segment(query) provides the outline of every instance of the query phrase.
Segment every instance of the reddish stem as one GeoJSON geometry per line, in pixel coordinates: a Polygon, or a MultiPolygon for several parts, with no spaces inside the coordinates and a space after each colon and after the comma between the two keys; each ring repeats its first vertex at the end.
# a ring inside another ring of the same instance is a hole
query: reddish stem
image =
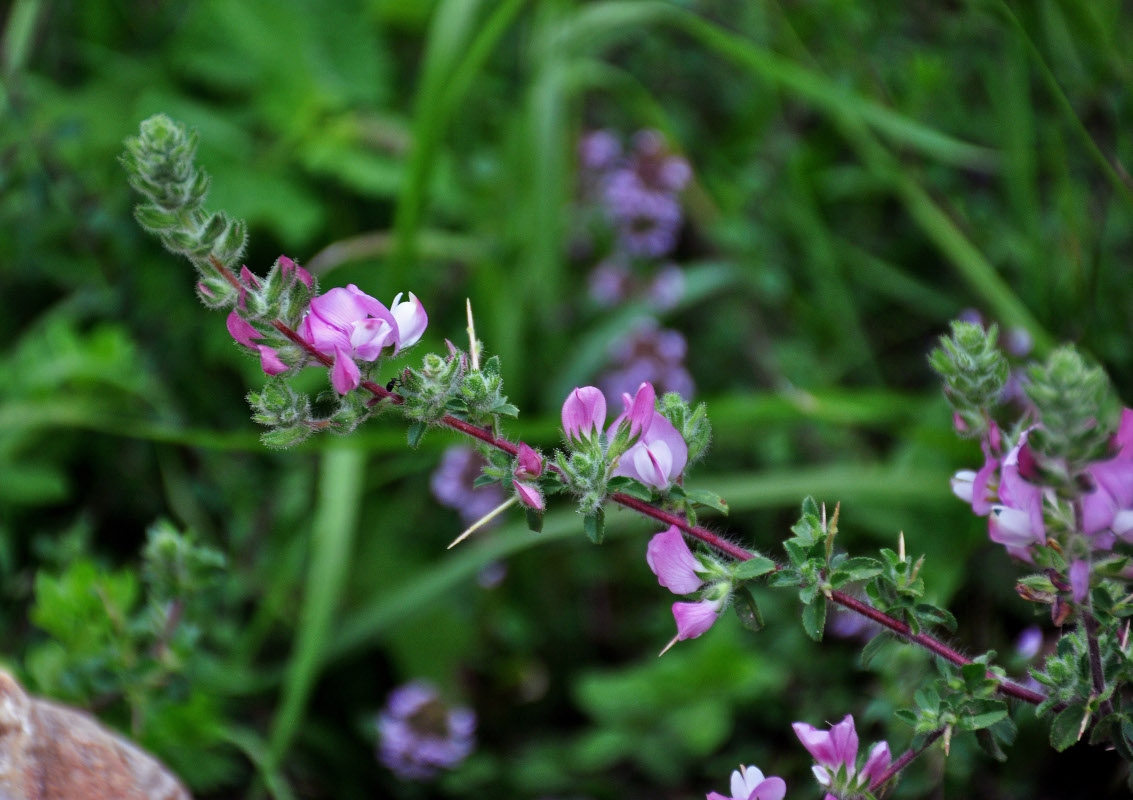
{"type": "Polygon", "coordinates": [[[880,776],[872,782],[869,787],[870,792],[875,791],[883,786],[924,752],[938,739],[944,734],[946,728],[940,728],[930,734],[920,748],[915,749],[911,748],[907,750],[880,776]]]}
{"type": "MultiPolygon", "coordinates": [[[[909,641],[919,645],[959,666],[972,663],[970,659],[925,633],[913,633],[907,624],[835,589],[829,596],[832,601],[874,621],[909,641]]],[[[614,493],[609,497],[613,502],[663,523],[675,526],[691,536],[722,552],[742,561],[754,557],[753,553],[699,526],[690,525],[687,519],[622,493],[614,493]]],[[[513,456],[518,453],[518,445],[473,424],[446,414],[438,420],[440,424],[482,441],[513,456]]],[[[333,360],[315,349],[292,329],[280,320],[273,320],[272,326],[323,365],[329,367],[333,365],[333,360]]],[[[997,688],[1000,693],[1037,705],[1046,699],[1043,695],[1003,679],[997,688]]],[[[403,398],[372,381],[365,381],[360,384],[376,397],[400,406],[404,402],[403,398]]],[[[240,281],[231,271],[214,259],[212,264],[237,288],[242,288],[240,281]]],[[[549,467],[558,472],[554,464],[549,467]]],[[[989,672],[988,676],[999,680],[989,672]]]]}

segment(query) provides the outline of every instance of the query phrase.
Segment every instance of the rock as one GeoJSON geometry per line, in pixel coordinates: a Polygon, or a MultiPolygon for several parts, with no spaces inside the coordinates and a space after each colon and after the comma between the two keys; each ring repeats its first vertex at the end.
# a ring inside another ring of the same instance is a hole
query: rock
{"type": "Polygon", "coordinates": [[[101,724],[87,713],[28,695],[9,673],[0,669],[0,800],[191,800],[191,796],[178,779],[155,758],[101,724]]]}

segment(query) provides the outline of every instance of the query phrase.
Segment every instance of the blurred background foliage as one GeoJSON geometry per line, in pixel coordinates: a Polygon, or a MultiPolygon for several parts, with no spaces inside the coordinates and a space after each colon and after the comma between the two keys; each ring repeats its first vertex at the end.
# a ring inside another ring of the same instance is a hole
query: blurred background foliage
{"type": "MultiPolygon", "coordinates": [[[[1108,368],[1125,399],[1131,396],[1133,189],[1123,165],[1133,164],[1133,14],[1121,0],[944,3],[505,0],[135,0],[13,0],[2,18],[0,112],[0,554],[3,654],[32,690],[93,710],[162,756],[203,797],[693,797],[721,787],[738,761],[787,777],[791,796],[818,796],[788,723],[858,716],[864,739],[909,740],[890,712],[908,701],[924,656],[891,645],[864,671],[856,638],[806,641],[790,598],[762,595],[768,629],[754,637],[730,617],[701,639],[654,657],[671,635],[670,597],[643,564],[647,525],[618,512],[602,549],[586,544],[578,518],[561,504],[536,536],[517,519],[451,553],[442,549],[463,523],[429,496],[430,475],[453,437],[440,431],[409,452],[401,425],[382,419],[348,439],[323,438],[290,453],[265,452],[242,396],[263,377],[193,297],[191,272],[138,229],[117,154],[142,117],[163,111],[200,130],[199,162],[214,176],[209,203],[251,223],[250,267],[261,272],[283,251],[318,272],[324,287],[354,282],[384,300],[410,287],[430,309],[429,346],[463,336],[463,298],[471,297],[481,338],[503,359],[508,394],[525,412],[511,433],[552,449],[564,393],[610,368],[611,346],[647,317],[687,338],[686,366],[717,430],[709,465],[691,479],[730,500],[730,535],[772,554],[804,495],[842,504],[843,547],[891,546],[902,529],[913,552],[926,552],[929,590],[960,617],[960,646],[997,649],[1018,676],[1013,640],[1035,618],[1012,590],[1015,567],[947,490],[950,471],[977,462],[975,448],[957,441],[924,357],[951,317],[972,308],[1044,353],[1054,341],[1073,340],[1108,368]],[[685,277],[682,297],[663,311],[632,300],[598,309],[586,291],[594,254],[580,244],[579,138],[591,130],[656,130],[693,168],[674,258],[685,277]],[[422,677],[479,714],[477,752],[432,785],[401,784],[374,759],[373,718],[392,687],[422,677]],[[169,586],[168,577],[189,562],[215,576],[169,586]]],[[[1081,746],[1054,758],[1025,709],[1008,764],[993,764],[959,736],[947,762],[935,751],[910,770],[898,796],[1064,797],[1120,795],[1117,761],[1081,746]]]]}

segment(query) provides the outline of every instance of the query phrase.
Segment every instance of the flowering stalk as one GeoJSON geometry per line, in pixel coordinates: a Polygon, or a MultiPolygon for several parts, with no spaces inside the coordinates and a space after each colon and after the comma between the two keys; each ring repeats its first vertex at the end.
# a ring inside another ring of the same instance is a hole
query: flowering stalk
{"type": "MultiPolygon", "coordinates": [[[[974,662],[924,631],[914,633],[909,625],[839,590],[833,590],[829,596],[830,600],[885,627],[910,642],[926,649],[958,666],[969,664],[974,662]]],[[[745,561],[754,558],[755,554],[702,527],[690,524],[687,519],[624,493],[614,492],[607,498],[612,502],[658,521],[678,528],[693,537],[739,561],[745,561]]],[[[445,415],[438,420],[439,424],[471,437],[512,456],[517,456],[522,442],[517,444],[450,415],[445,415]]],[[[998,687],[1002,694],[1036,705],[1047,699],[1039,693],[1004,679],[998,687]]],[[[317,351],[278,319],[271,324],[325,366],[331,367],[334,361],[317,351]]],[[[371,381],[362,381],[361,386],[374,395],[377,400],[399,405],[405,401],[403,397],[371,381]]],[[[219,271],[237,287],[241,285],[235,275],[221,265],[217,265],[219,271]]],[[[559,473],[559,467],[553,463],[547,465],[552,472],[559,473]]]]}
{"type": "MultiPolygon", "coordinates": [[[[484,475],[514,492],[494,513],[518,502],[536,522],[545,508],[544,493],[566,488],[577,495],[589,537],[601,542],[605,504],[612,502],[670,527],[650,544],[650,564],[662,585],[681,595],[697,594],[697,601],[673,603],[679,641],[706,632],[730,602],[749,603],[755,620],[759,615],[745,583],[768,573],[773,586],[798,588],[807,634],[821,639],[828,600],[866,618],[960,668],[964,679],[944,674],[954,693],[916,718],[919,725],[939,715],[945,727],[921,727],[922,746],[889,765],[888,746],[879,744],[861,767],[855,762],[857,742],[824,767],[819,779],[857,794],[881,786],[941,735],[949,736],[953,725],[982,732],[1007,715],[1002,700],[987,700],[996,693],[1061,712],[1064,701],[1015,684],[988,666],[986,657],[969,659],[923,630],[923,623],[948,623],[952,616],[921,602],[920,563],[883,550],[888,562],[852,558],[833,552],[837,513],[829,520],[807,510],[786,546],[790,563],[780,565],[696,525],[695,507],[728,508],[718,496],[683,487],[686,467],[703,455],[711,432],[703,406],[693,410],[674,393],[658,398],[652,385],[644,382],[633,396],[623,395],[625,410],[606,428],[607,398],[595,387],[576,388],[562,408],[568,450],[548,459],[523,442],[513,443],[499,433],[499,415],[519,412],[502,396],[498,357],[482,362],[469,313],[469,354],[449,344],[449,356],[427,355],[420,371],[403,370],[401,394],[370,379],[374,365],[387,346],[394,354],[419,340],[428,319],[415,295],[388,308],[353,286],[318,294],[310,275],[283,257],[263,281],[247,269],[235,270],[243,228],[199,209],[207,181],[191,167],[192,139],[170,121],[150,120],[125,159],[134,184],[153,201],[139,210],[139,219],[173,250],[187,256],[202,274],[197,292],[211,308],[232,308],[227,325],[237,342],[258,351],[264,371],[272,377],[315,362],[331,369],[331,384],[341,397],[340,411],[326,420],[314,420],[278,378],[254,399],[261,423],[292,426],[270,445],[291,445],[316,428],[348,429],[383,404],[399,407],[411,420],[410,443],[414,445],[428,425],[441,425],[470,437],[506,456],[493,458],[484,475]],[[736,563],[691,554],[679,531],[734,559],[736,563]],[[844,592],[841,585],[883,576],[869,585],[873,606],[844,592]],[[299,410],[282,423],[268,411],[289,406],[299,410]],[[358,387],[373,396],[366,401],[355,397],[358,387]]],[[[999,430],[985,406],[1001,387],[1003,367],[991,342],[964,328],[965,338],[933,364],[960,377],[949,383],[949,396],[958,407],[958,426],[985,437],[986,467],[953,484],[976,507],[986,505],[995,531],[1021,554],[1046,548],[1041,491],[1026,479],[1036,463],[1065,499],[1089,485],[1115,494],[1115,513],[1101,523],[1103,542],[1128,533],[1119,517],[1133,501],[1133,485],[1111,489],[1105,465],[1095,461],[1108,451],[1107,435],[1076,416],[1054,389],[1046,395],[1073,434],[1068,438],[1037,427],[1030,444],[1023,432],[1005,457],[999,430]],[[997,469],[1000,476],[996,506],[986,499],[997,469]],[[978,381],[963,380],[973,364],[988,375],[978,381]],[[965,357],[978,345],[980,359],[965,357]]],[[[1092,576],[1084,528],[1071,534],[1068,543],[1087,552],[1066,568],[1085,627],[1094,688],[1104,713],[1109,707],[1095,617],[1086,597],[1092,576]]],[[[800,737],[812,752],[823,751],[826,734],[807,727],[800,737]]],[[[1077,374],[1064,358],[1048,384],[1077,374]]],[[[780,781],[765,790],[778,794],[780,781]]]]}

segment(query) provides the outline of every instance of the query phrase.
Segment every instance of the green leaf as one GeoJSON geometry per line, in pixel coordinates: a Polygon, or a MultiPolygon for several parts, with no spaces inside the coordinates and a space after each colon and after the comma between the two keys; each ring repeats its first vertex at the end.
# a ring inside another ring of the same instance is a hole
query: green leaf
{"type": "Polygon", "coordinates": [[[802,615],[802,623],[807,635],[815,641],[820,642],[823,636],[826,613],[826,602],[825,597],[819,597],[813,602],[805,606],[802,615]]]}
{"type": "Polygon", "coordinates": [[[843,571],[849,574],[850,580],[859,581],[868,580],[880,574],[883,569],[880,563],[875,559],[867,557],[855,557],[848,559],[837,566],[838,570],[843,571]]]}
{"type": "Polygon", "coordinates": [[[784,548],[787,552],[790,562],[797,567],[801,567],[806,563],[807,559],[806,550],[793,540],[787,540],[783,542],[784,548]]]}
{"type": "Polygon", "coordinates": [[[1050,737],[1050,744],[1058,752],[1063,752],[1079,740],[1082,730],[1082,723],[1086,713],[1085,705],[1081,703],[1073,703],[1057,714],[1051,724],[1050,737]]]}
{"type": "Polygon", "coordinates": [[[740,581],[751,580],[774,570],[776,566],[774,561],[761,555],[755,555],[746,561],[738,562],[733,570],[733,576],[735,580],[740,581]]]}
{"type": "Polygon", "coordinates": [[[801,511],[801,517],[804,518],[810,516],[818,519],[820,515],[820,510],[816,502],[813,497],[808,495],[802,502],[801,511]]]}
{"type": "Polygon", "coordinates": [[[604,509],[600,507],[592,513],[585,516],[584,521],[584,528],[587,536],[590,541],[595,544],[601,544],[604,538],[605,532],[605,516],[604,509]]]}
{"type": "Polygon", "coordinates": [[[687,498],[697,505],[715,509],[726,515],[729,511],[729,507],[722,497],[715,493],[707,490],[700,489],[686,490],[685,491],[687,498]]]}
{"type": "Polygon", "coordinates": [[[411,448],[416,449],[421,443],[427,427],[426,423],[418,421],[410,424],[408,428],[408,443],[411,448]]]}
{"type": "Polygon", "coordinates": [[[529,530],[536,533],[541,533],[543,526],[543,514],[535,509],[525,508],[526,519],[529,530]]]}
{"type": "Polygon", "coordinates": [[[975,731],[987,728],[1005,718],[1009,712],[1004,704],[1003,707],[994,711],[989,711],[968,716],[968,715],[960,717],[957,723],[957,727],[963,730],[975,731]]]}
{"type": "Polygon", "coordinates": [[[870,639],[863,648],[860,657],[860,663],[863,668],[867,668],[872,661],[892,638],[883,633],[879,633],[870,639]]]}
{"type": "Polygon", "coordinates": [[[954,616],[946,610],[926,603],[920,603],[914,609],[923,622],[942,625],[950,631],[955,632],[957,628],[957,622],[954,616]]]}
{"type": "Polygon", "coordinates": [[[624,476],[618,476],[611,479],[607,484],[607,489],[611,492],[621,493],[646,502],[651,501],[654,495],[653,491],[642,483],[632,478],[624,476]]]}
{"type": "Polygon", "coordinates": [[[908,709],[898,709],[892,714],[895,718],[908,725],[911,727],[915,727],[917,722],[917,715],[912,711],[908,709]]]}
{"type": "Polygon", "coordinates": [[[742,587],[734,593],[735,599],[734,610],[744,627],[755,632],[761,631],[764,626],[763,616],[753,596],[747,587],[742,587]]]}

